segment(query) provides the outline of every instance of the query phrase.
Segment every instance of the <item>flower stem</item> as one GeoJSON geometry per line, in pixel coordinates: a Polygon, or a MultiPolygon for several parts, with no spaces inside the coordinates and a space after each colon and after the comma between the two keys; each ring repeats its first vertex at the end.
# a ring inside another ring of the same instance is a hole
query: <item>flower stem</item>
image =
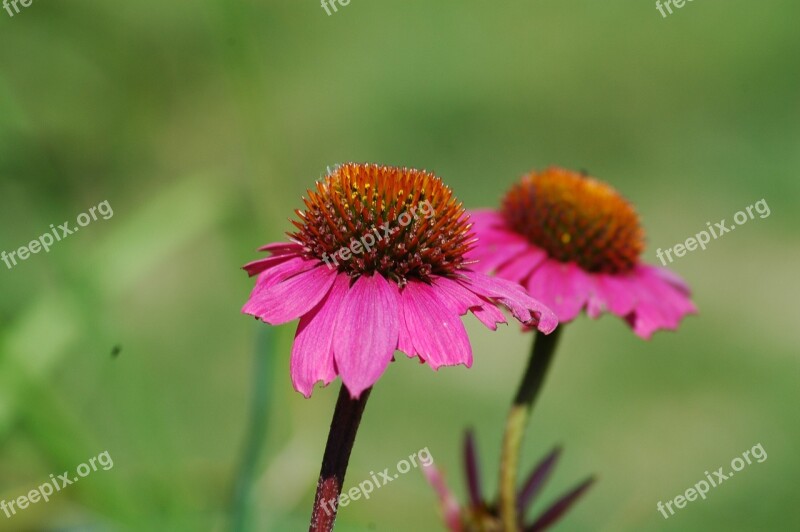
{"type": "Polygon", "coordinates": [[[505,531],[519,531],[521,518],[517,504],[517,475],[522,441],[534,402],[541,388],[552,359],[560,334],[561,326],[548,335],[537,331],[527,368],[511,407],[506,424],[502,447],[500,479],[500,511],[505,531]]]}
{"type": "Polygon", "coordinates": [[[349,459],[363,412],[372,388],[363,391],[359,399],[352,399],[346,387],[342,385],[340,390],[333,417],[324,454],[310,523],[309,532],[330,532],[333,528],[337,513],[339,500],[349,459]]]}

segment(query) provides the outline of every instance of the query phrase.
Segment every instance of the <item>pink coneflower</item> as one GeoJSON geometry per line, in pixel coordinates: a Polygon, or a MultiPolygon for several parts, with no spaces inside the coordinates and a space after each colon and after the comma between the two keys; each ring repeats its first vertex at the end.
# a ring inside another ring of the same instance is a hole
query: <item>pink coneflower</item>
{"type": "MultiPolygon", "coordinates": [[[[482,210],[471,213],[479,243],[469,254],[479,270],[525,286],[531,295],[541,300],[555,311],[562,323],[570,322],[585,308],[590,317],[597,318],[604,312],[610,312],[625,319],[639,337],[647,339],[658,329],[676,329],[684,315],[696,312],[688,287],[678,276],[664,269],[641,263],[640,256],[644,248],[644,234],[634,208],[610,186],[585,175],[554,167],[541,172],[531,172],[508,191],[499,210],[482,210]]],[[[514,498],[517,488],[516,477],[523,435],[535,400],[541,388],[556,347],[563,326],[555,334],[545,337],[537,334],[529,362],[508,416],[502,450],[500,485],[500,516],[506,529],[515,530],[520,521],[514,498]]]]}
{"type": "Polygon", "coordinates": [[[325,177],[305,199],[306,211],[296,210],[300,220],[293,222],[298,229],[287,242],[268,244],[260,249],[271,252],[271,256],[248,264],[243,269],[259,278],[243,311],[275,326],[300,318],[292,351],[291,372],[294,388],[308,397],[319,380],[328,385],[338,374],[354,399],[377,381],[393,358],[395,349],[419,358],[435,369],[444,366],[473,363],[470,344],[460,317],[470,311],[491,330],[506,319],[496,307],[501,303],[511,309],[515,318],[548,334],[558,324],[552,312],[527,294],[518,285],[477,272],[466,266],[464,256],[475,242],[465,210],[439,178],[423,171],[374,165],[347,164],[325,177]],[[431,216],[422,216],[417,205],[432,205],[431,216]]]}
{"type": "Polygon", "coordinates": [[[597,318],[605,311],[626,319],[637,335],[647,339],[658,329],[676,329],[684,315],[697,312],[686,284],[676,275],[665,269],[639,262],[644,246],[644,234],[634,208],[610,186],[595,179],[575,172],[553,167],[541,172],[530,173],[508,191],[500,210],[482,210],[471,213],[480,244],[469,253],[471,257],[479,260],[476,269],[522,284],[530,293],[553,309],[562,323],[571,321],[585,308],[590,317],[597,318]]]}
{"type": "Polygon", "coordinates": [[[393,359],[396,349],[437,369],[442,366],[472,364],[471,346],[460,317],[470,311],[491,330],[506,320],[497,306],[506,306],[517,320],[546,334],[555,328],[558,320],[550,310],[528,295],[518,284],[474,271],[464,257],[475,241],[466,211],[440,179],[425,171],[376,165],[344,164],[326,176],[304,200],[306,209],[295,211],[299,217],[289,241],[261,247],[272,256],[247,264],[244,269],[259,279],[243,311],[275,326],[300,318],[292,351],[291,372],[294,388],[309,398],[316,382],[329,383],[340,374],[343,384],[325,454],[312,524],[313,530],[328,530],[335,518],[336,502],[332,502],[333,516],[321,514],[320,506],[338,495],[355,433],[369,391],[393,359]]]}

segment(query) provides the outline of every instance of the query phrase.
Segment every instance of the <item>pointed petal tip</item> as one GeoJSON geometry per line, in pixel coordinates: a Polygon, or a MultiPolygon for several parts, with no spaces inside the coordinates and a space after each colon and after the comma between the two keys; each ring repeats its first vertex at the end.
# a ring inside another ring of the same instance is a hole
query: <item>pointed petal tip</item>
{"type": "Polygon", "coordinates": [[[535,522],[525,529],[525,532],[535,532],[547,529],[553,524],[562,518],[566,513],[582,496],[591,486],[596,480],[595,475],[591,475],[576,487],[561,497],[540,515],[535,522]]]}
{"type": "Polygon", "coordinates": [[[351,399],[354,400],[359,400],[361,396],[370,386],[346,386],[351,399]]]}
{"type": "Polygon", "coordinates": [[[482,497],[482,486],[477,448],[473,432],[470,430],[465,433],[463,452],[463,461],[466,477],[470,505],[475,508],[479,507],[483,504],[482,497]]]}
{"type": "Polygon", "coordinates": [[[313,391],[313,387],[311,388],[307,388],[298,384],[293,382],[293,386],[295,390],[299,393],[306,399],[310,399],[313,391]]]}
{"type": "Polygon", "coordinates": [[[543,458],[538,463],[529,474],[518,494],[517,502],[520,513],[524,515],[542,490],[549,479],[557,464],[562,450],[561,446],[557,446],[543,458]]]}

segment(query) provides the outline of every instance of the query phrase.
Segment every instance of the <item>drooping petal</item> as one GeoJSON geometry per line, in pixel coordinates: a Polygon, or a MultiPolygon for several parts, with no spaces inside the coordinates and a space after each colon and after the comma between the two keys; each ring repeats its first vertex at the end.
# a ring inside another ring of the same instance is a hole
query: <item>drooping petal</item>
{"type": "Polygon", "coordinates": [[[343,381],[354,399],[359,397],[363,391],[373,385],[383,373],[392,359],[398,341],[400,313],[396,293],[379,273],[369,276],[360,276],[346,295],[340,307],[336,320],[336,331],[333,343],[335,361],[343,381]]]}
{"type": "Polygon", "coordinates": [[[637,300],[635,308],[627,318],[635,333],[644,339],[649,339],[655,331],[662,329],[673,330],[677,328],[682,318],[687,315],[696,313],[697,309],[691,300],[684,292],[662,277],[658,272],[656,267],[648,266],[640,266],[635,269],[636,282],[635,284],[637,300]]]}
{"type": "Polygon", "coordinates": [[[286,254],[272,256],[253,261],[247,264],[242,267],[251,277],[260,273],[272,267],[285,262],[295,257],[293,254],[286,253],[286,254]]]}
{"type": "Polygon", "coordinates": [[[520,285],[504,279],[491,277],[477,272],[464,271],[464,278],[468,281],[467,287],[477,294],[486,297],[496,299],[511,310],[512,314],[519,321],[526,324],[536,321],[538,330],[546,334],[552,332],[558,324],[558,319],[555,313],[544,304],[529,295],[520,285]]]}
{"type": "Polygon", "coordinates": [[[270,243],[258,248],[258,251],[270,251],[273,255],[292,254],[296,254],[301,252],[304,248],[300,244],[293,242],[276,242],[274,243],[270,243]]]}
{"type": "Polygon", "coordinates": [[[349,277],[344,274],[339,274],[325,297],[309,312],[300,319],[292,348],[291,361],[291,375],[294,388],[305,396],[310,397],[316,382],[321,381],[327,386],[336,376],[332,344],[335,331],[335,320],[342,302],[347,292],[349,284],[349,277]]]}
{"type": "Polygon", "coordinates": [[[469,261],[477,261],[472,265],[472,269],[485,273],[493,273],[497,268],[513,259],[531,248],[530,244],[521,236],[507,229],[501,215],[497,212],[489,210],[470,211],[470,221],[473,225],[472,229],[478,240],[477,245],[465,255],[469,261]]]}
{"type": "Polygon", "coordinates": [[[472,310],[474,316],[490,330],[497,330],[497,325],[508,323],[502,312],[496,307],[494,303],[483,298],[485,303],[482,307],[472,310]]]}
{"type": "Polygon", "coordinates": [[[401,292],[400,303],[403,319],[410,334],[416,351],[434,370],[441,366],[463,364],[470,368],[472,362],[472,350],[466,331],[458,314],[453,312],[437,296],[435,289],[421,281],[410,281],[401,292]]]}
{"type": "Polygon", "coordinates": [[[453,312],[461,316],[465,314],[472,308],[481,306],[483,303],[479,297],[456,281],[445,277],[436,277],[433,281],[433,285],[437,290],[440,300],[453,312]]]}
{"type": "Polygon", "coordinates": [[[310,311],[327,293],[337,276],[337,272],[324,266],[320,266],[304,271],[282,281],[262,287],[258,283],[250,298],[243,308],[243,312],[257,317],[268,323],[276,325],[288,322],[298,318],[310,311]]]}
{"type": "Polygon", "coordinates": [[[499,323],[506,323],[506,318],[493,302],[476,294],[459,282],[445,277],[437,277],[432,284],[441,290],[437,295],[452,310],[460,315],[464,314],[469,310],[489,329],[496,330],[499,323]]]}
{"type": "Polygon", "coordinates": [[[528,249],[511,260],[498,268],[497,275],[501,277],[518,283],[524,285],[530,275],[541,263],[547,259],[547,254],[544,250],[530,245],[528,249]]]}
{"type": "Polygon", "coordinates": [[[255,285],[245,305],[242,310],[243,313],[247,313],[248,305],[257,300],[273,286],[280,282],[298,274],[309,270],[314,267],[314,263],[297,256],[295,256],[284,262],[272,266],[258,274],[255,285]]]}
{"type": "Polygon", "coordinates": [[[591,293],[591,282],[587,274],[574,263],[563,263],[550,259],[539,266],[530,277],[527,284],[528,292],[534,297],[540,299],[554,311],[561,322],[567,322],[573,320],[580,312],[588,300],[591,293]]]}
{"type": "MultiPolygon", "coordinates": [[[[418,356],[422,363],[425,359],[418,354],[414,346],[413,335],[406,325],[405,321],[402,316],[402,309],[399,312],[399,327],[397,349],[411,358],[418,356]]],[[[401,296],[399,288],[396,283],[390,282],[389,284],[395,293],[395,296],[398,302],[398,309],[401,296]]]]}
{"type": "Polygon", "coordinates": [[[588,305],[588,312],[591,318],[599,317],[600,313],[608,311],[619,317],[625,317],[635,308],[636,300],[636,290],[631,284],[637,282],[632,275],[624,274],[596,274],[594,278],[594,294],[588,305]]]}
{"type": "Polygon", "coordinates": [[[500,245],[485,244],[485,248],[479,239],[478,247],[466,254],[467,260],[472,261],[471,268],[477,271],[489,274],[494,274],[499,267],[515,258],[525,251],[529,246],[522,242],[510,242],[500,245]]]}
{"type": "Polygon", "coordinates": [[[310,260],[297,256],[293,256],[287,261],[274,264],[259,274],[254,292],[257,291],[261,292],[280,282],[298,274],[309,270],[319,265],[317,261],[310,260]]]}
{"type": "Polygon", "coordinates": [[[659,277],[667,282],[682,293],[688,297],[691,295],[691,290],[687,283],[677,274],[668,269],[655,266],[643,266],[653,274],[659,277]]]}

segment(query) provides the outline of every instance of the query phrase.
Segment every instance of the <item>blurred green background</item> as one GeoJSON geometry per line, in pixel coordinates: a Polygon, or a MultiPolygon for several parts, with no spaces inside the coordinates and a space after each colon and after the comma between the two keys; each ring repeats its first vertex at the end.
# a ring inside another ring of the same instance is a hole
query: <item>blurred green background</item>
{"type": "MultiPolygon", "coordinates": [[[[655,248],[667,248],[764,197],[772,211],[671,265],[692,285],[701,314],[686,320],[678,333],[658,333],[650,343],[636,338],[619,318],[581,319],[569,325],[525,442],[526,469],[558,442],[566,449],[540,507],[593,471],[601,480],[557,529],[616,531],[796,530],[800,528],[798,389],[798,174],[800,163],[800,5],[795,1],[696,0],[664,20],[650,1],[370,2],[355,0],[328,17],[317,1],[35,2],[12,18],[0,10],[0,250],[11,251],[107,199],[115,213],[11,269],[0,263],[0,496],[8,501],[107,449],[115,464],[0,523],[0,530],[229,530],[236,519],[257,530],[305,530],[338,382],[306,399],[291,388],[287,361],[295,324],[272,329],[239,313],[253,284],[240,269],[263,243],[281,239],[305,190],[332,164],[354,160],[427,168],[441,176],[468,207],[495,206],[506,188],[527,170],[553,164],[584,169],[611,183],[636,204],[648,233],[647,261],[655,262],[655,248]],[[666,521],[655,509],[759,442],[769,455],[666,521]]],[[[403,357],[390,367],[373,392],[348,471],[348,488],[426,446],[462,498],[459,446],[464,427],[476,428],[487,488],[493,493],[503,420],[532,340],[512,325],[492,334],[469,317],[468,327],[476,355],[473,369],[449,368],[436,373],[403,357]]],[[[337,530],[440,530],[436,499],[418,469],[341,510],[337,530]]]]}

